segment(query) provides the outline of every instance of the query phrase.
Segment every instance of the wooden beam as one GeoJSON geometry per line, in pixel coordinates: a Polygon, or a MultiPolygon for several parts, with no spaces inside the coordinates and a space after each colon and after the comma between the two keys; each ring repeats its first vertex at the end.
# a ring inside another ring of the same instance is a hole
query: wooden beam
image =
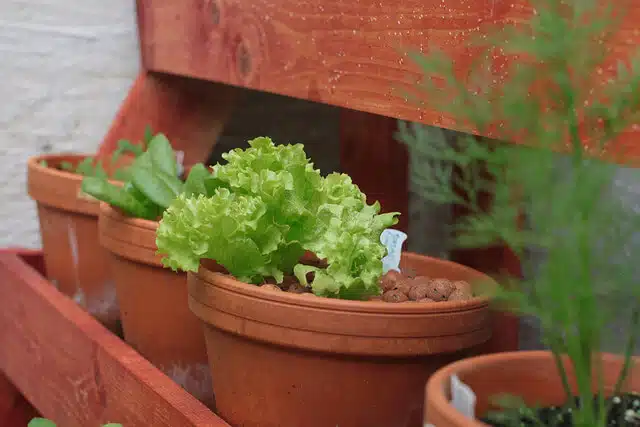
{"type": "MultiPolygon", "coordinates": [[[[386,5],[376,0],[363,0],[355,2],[332,2],[273,0],[175,0],[171,1],[137,0],[142,58],[147,69],[214,81],[326,103],[351,109],[463,131],[470,131],[458,118],[442,114],[441,106],[429,103],[422,109],[404,99],[401,89],[413,86],[420,77],[419,69],[406,57],[406,48],[426,51],[433,45],[453,57],[457,69],[461,74],[471,66],[471,51],[464,45],[468,36],[479,36],[488,27],[523,21],[533,13],[526,0],[409,0],[386,5]]],[[[636,24],[640,19],[640,3],[634,2],[628,11],[624,25],[611,46],[614,55],[604,68],[603,78],[614,71],[617,59],[627,56],[640,42],[636,24]]],[[[620,156],[640,156],[640,147],[636,142],[640,128],[624,136],[616,150],[620,156]]]]}
{"type": "Polygon", "coordinates": [[[7,378],[0,373],[0,425],[3,427],[26,427],[29,421],[33,418],[39,416],[38,412],[33,407],[19,392],[7,378]]]}
{"type": "Polygon", "coordinates": [[[341,171],[350,175],[353,180],[368,197],[368,203],[379,201],[384,212],[401,211],[399,224],[395,228],[408,232],[408,207],[409,203],[408,186],[408,162],[407,151],[404,145],[395,140],[394,135],[397,129],[397,120],[360,111],[342,109],[340,115],[340,157],[341,171]]]}
{"type": "Polygon", "coordinates": [[[0,370],[43,415],[66,427],[96,426],[108,422],[118,422],[126,426],[182,427],[189,426],[228,427],[228,425],[87,314],[72,301],[61,294],[37,272],[14,254],[0,253],[0,293],[3,297],[0,313],[0,370]]]}
{"type": "Polygon", "coordinates": [[[138,75],[98,150],[97,158],[104,158],[112,153],[120,139],[126,139],[136,143],[142,140],[146,126],[151,126],[153,132],[164,132],[172,143],[174,149],[184,151],[184,165],[188,167],[196,163],[206,161],[219,137],[229,116],[233,110],[238,89],[222,84],[148,72],[143,70],[138,75]]]}

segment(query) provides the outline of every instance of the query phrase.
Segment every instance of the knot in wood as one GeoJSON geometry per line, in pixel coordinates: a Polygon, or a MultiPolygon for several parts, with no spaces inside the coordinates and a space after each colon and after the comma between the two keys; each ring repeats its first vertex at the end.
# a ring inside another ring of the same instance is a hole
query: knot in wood
{"type": "Polygon", "coordinates": [[[221,18],[221,14],[220,5],[219,5],[217,0],[210,0],[206,3],[208,3],[209,12],[211,20],[211,22],[214,26],[218,26],[220,23],[221,18]]]}
{"type": "Polygon", "coordinates": [[[248,49],[245,43],[241,40],[237,43],[236,52],[236,66],[238,73],[241,78],[246,78],[250,75],[252,66],[251,61],[251,57],[248,49]]]}

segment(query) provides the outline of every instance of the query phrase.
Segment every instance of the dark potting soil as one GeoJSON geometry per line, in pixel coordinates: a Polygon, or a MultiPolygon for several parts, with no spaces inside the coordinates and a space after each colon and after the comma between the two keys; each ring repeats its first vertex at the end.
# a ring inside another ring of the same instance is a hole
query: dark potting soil
{"type": "MultiPolygon", "coordinates": [[[[580,397],[574,397],[576,405],[566,404],[562,406],[554,406],[535,409],[515,409],[495,412],[480,420],[485,423],[497,427],[531,427],[541,425],[555,427],[574,427],[572,412],[574,406],[580,406],[580,397]]],[[[640,393],[626,393],[611,397],[606,399],[605,406],[612,405],[607,415],[607,427],[635,427],[640,426],[640,393]]]]}

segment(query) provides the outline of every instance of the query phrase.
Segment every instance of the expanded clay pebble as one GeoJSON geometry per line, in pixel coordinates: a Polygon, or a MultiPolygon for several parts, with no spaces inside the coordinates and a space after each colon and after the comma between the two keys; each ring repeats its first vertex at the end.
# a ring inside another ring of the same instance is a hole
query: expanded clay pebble
{"type": "Polygon", "coordinates": [[[274,284],[270,284],[268,283],[260,286],[260,288],[271,291],[277,291],[282,292],[282,289],[278,286],[274,284]]]}
{"type": "Polygon", "coordinates": [[[297,282],[292,282],[288,287],[286,292],[293,293],[301,294],[305,293],[309,293],[309,289],[306,287],[297,282]]]}
{"type": "Polygon", "coordinates": [[[396,290],[408,295],[410,291],[413,286],[412,280],[411,279],[407,279],[404,281],[398,281],[392,290],[396,290]]]}
{"type": "Polygon", "coordinates": [[[418,301],[426,298],[429,292],[429,288],[431,280],[428,278],[423,276],[419,276],[411,281],[412,285],[407,295],[411,300],[418,301]]]}
{"type": "Polygon", "coordinates": [[[371,301],[382,301],[394,303],[407,302],[436,302],[470,300],[473,296],[471,285],[465,281],[453,281],[443,278],[432,279],[425,276],[420,276],[410,277],[406,275],[392,270],[383,275],[380,280],[380,286],[383,292],[382,296],[373,296],[368,299],[371,301]]]}
{"type": "Polygon", "coordinates": [[[468,300],[472,298],[472,294],[466,292],[461,290],[456,289],[452,292],[448,298],[448,301],[459,301],[468,300]]]}
{"type": "Polygon", "coordinates": [[[430,283],[426,297],[438,302],[447,300],[451,294],[455,289],[452,282],[447,279],[433,279],[430,283]]]}
{"type": "Polygon", "coordinates": [[[472,294],[472,288],[470,284],[466,281],[455,281],[453,284],[455,289],[463,291],[467,293],[472,294]]]}
{"type": "Polygon", "coordinates": [[[398,290],[389,290],[383,294],[383,299],[385,302],[396,303],[408,301],[409,299],[406,294],[398,290]]]}
{"type": "Polygon", "coordinates": [[[381,277],[379,284],[383,292],[391,290],[395,288],[399,282],[404,282],[406,279],[402,274],[394,270],[390,270],[381,277]]]}

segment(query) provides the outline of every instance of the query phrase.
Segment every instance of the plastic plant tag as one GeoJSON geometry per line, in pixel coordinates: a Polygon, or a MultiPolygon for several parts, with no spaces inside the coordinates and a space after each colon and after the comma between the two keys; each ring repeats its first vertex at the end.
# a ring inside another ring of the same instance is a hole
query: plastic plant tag
{"type": "Polygon", "coordinates": [[[393,270],[400,272],[399,266],[400,262],[403,243],[409,237],[404,232],[393,229],[385,229],[382,233],[380,239],[381,243],[386,246],[388,254],[382,259],[383,267],[383,273],[387,273],[388,271],[393,270]]]}
{"type": "Polygon", "coordinates": [[[184,158],[184,151],[179,150],[181,151],[176,151],[177,172],[177,176],[179,177],[183,175],[184,169],[184,164],[183,166],[184,158]]]}
{"type": "Polygon", "coordinates": [[[473,419],[475,418],[475,412],[476,396],[471,388],[460,380],[458,376],[454,374],[451,377],[451,395],[452,397],[451,402],[455,409],[467,417],[473,419]]]}

